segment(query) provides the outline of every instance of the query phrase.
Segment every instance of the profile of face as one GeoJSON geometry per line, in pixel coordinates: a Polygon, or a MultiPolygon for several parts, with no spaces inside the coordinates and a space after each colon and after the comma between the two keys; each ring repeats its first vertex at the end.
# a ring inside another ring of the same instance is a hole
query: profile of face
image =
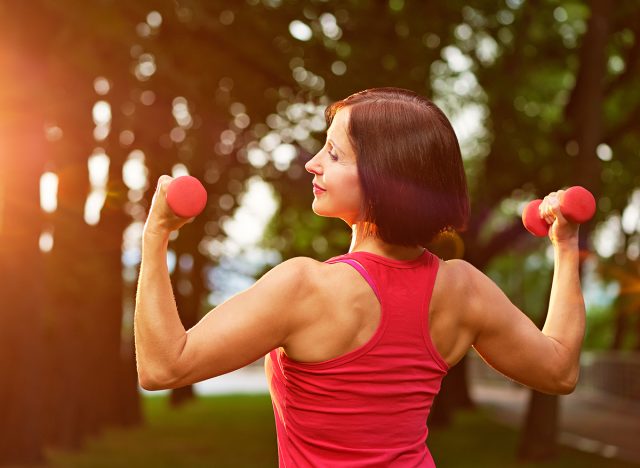
{"type": "Polygon", "coordinates": [[[348,131],[350,109],[347,105],[336,113],[330,126],[327,131],[327,138],[324,146],[314,157],[305,164],[305,170],[315,175],[313,182],[314,200],[312,206],[313,211],[319,216],[340,218],[350,226],[356,223],[360,218],[362,196],[357,167],[356,155],[349,138],[348,131]],[[316,190],[317,186],[325,190],[316,190]]]}

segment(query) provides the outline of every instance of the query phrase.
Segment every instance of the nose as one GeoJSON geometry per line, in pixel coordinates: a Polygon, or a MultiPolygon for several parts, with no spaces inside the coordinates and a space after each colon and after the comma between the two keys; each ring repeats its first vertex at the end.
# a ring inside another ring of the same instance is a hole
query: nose
{"type": "Polygon", "coordinates": [[[318,157],[317,159],[318,154],[317,154],[311,158],[305,165],[305,169],[310,173],[315,174],[317,175],[321,173],[321,167],[319,163],[318,162],[318,157]]]}

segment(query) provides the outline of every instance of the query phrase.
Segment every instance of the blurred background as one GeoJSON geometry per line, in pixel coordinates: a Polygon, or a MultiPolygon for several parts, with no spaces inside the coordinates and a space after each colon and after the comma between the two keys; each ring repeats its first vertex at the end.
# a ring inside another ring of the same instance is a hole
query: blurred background
{"type": "Polygon", "coordinates": [[[489,1],[329,0],[140,0],[136,1],[0,0],[0,466],[277,466],[275,430],[260,361],[228,376],[169,392],[146,392],[139,389],[135,368],[132,321],[142,227],[157,178],[162,174],[196,176],[209,191],[206,211],[172,238],[168,260],[181,319],[187,329],[232,294],[247,288],[268,269],[299,254],[322,260],[347,252],[351,233],[343,221],[318,217],[311,210],[311,177],[302,166],[324,144],[324,106],[357,91],[381,85],[409,88],[433,99],[451,119],[461,144],[471,196],[472,216],[468,231],[437,239],[429,248],[443,258],[464,258],[493,278],[516,304],[541,326],[547,307],[554,259],[548,241],[528,235],[519,218],[525,203],[564,186],[583,185],[598,199],[596,218],[581,227],[582,274],[588,317],[581,380],[574,395],[559,397],[532,392],[497,375],[472,353],[450,371],[431,414],[429,445],[440,466],[598,466],[638,466],[640,459],[640,171],[640,3],[633,0],[495,0],[489,1]]]}

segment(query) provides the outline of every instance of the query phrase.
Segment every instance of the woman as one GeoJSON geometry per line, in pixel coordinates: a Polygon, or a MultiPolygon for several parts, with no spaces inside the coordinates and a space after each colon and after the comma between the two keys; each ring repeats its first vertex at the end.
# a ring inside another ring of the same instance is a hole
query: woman
{"type": "Polygon", "coordinates": [[[563,394],[573,391],[578,377],[580,348],[585,328],[585,312],[578,271],[578,226],[567,222],[557,207],[561,191],[546,196],[539,213],[552,225],[549,236],[555,250],[555,270],[547,319],[542,332],[516,307],[488,277],[463,260],[442,261],[424,248],[439,231],[464,228],[468,215],[468,196],[459,145],[449,121],[433,103],[408,90],[383,88],[359,92],[327,108],[327,142],[305,167],[313,175],[314,213],[342,219],[353,229],[349,253],[321,262],[304,257],[290,259],[272,269],[247,290],[232,297],[185,332],[176,309],[165,259],[169,234],[186,222],[171,214],[164,197],[171,177],[161,176],[144,230],[143,253],[136,306],[135,333],[140,383],[146,389],[176,388],[229,372],[267,355],[265,364],[274,408],[281,466],[435,466],[425,443],[427,436],[426,420],[433,400],[448,369],[473,347],[489,365],[516,381],[543,392],[563,394]]]}

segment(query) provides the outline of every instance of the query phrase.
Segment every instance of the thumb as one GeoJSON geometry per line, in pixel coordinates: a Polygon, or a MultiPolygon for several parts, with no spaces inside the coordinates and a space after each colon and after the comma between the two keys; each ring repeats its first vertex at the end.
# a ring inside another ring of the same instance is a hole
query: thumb
{"type": "Polygon", "coordinates": [[[157,189],[160,190],[164,189],[165,191],[168,186],[174,179],[173,177],[166,175],[161,175],[158,179],[157,185],[157,189]]]}
{"type": "Polygon", "coordinates": [[[158,179],[157,183],[156,188],[153,195],[153,199],[165,197],[169,186],[173,180],[173,178],[167,175],[161,175],[158,179]]]}

